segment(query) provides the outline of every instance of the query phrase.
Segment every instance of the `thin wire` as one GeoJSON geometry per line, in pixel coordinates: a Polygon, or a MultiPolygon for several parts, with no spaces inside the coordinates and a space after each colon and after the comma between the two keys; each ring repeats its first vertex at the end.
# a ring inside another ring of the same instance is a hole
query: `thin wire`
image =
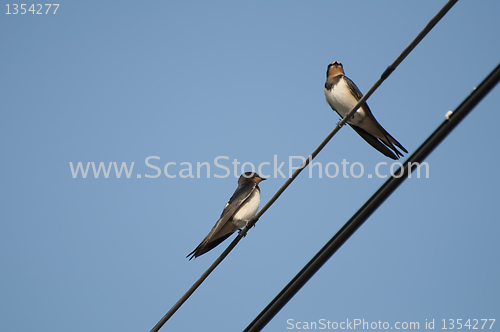
{"type": "Polygon", "coordinates": [[[458,0],[450,0],[429,22],[415,38],[403,51],[390,66],[386,69],[382,75],[352,109],[335,127],[315,150],[308,157],[274,195],[238,234],[228,247],[191,287],[174,305],[153,328],[150,332],[157,332],[191,295],[220,263],[255,224],[259,219],[281,195],[301,172],[319,153],[340,129],[354,114],[360,106],[364,104],[371,95],[394,70],[428,33],[458,0]]]}
{"type": "Polygon", "coordinates": [[[260,331],[312,277],[370,216],[397,188],[409,175],[446,137],[464,118],[491,90],[500,80],[500,63],[490,74],[457,108],[416,151],[403,166],[398,169],[381,187],[326,244],[265,308],[247,327],[244,332],[260,331]]]}
{"type": "MultiPolygon", "coordinates": [[[[153,328],[151,332],[157,332],[191,295],[201,284],[208,276],[220,263],[229,253],[236,245],[239,241],[233,241],[225,250],[200,277],[191,287],[175,304],[162,318],[153,328]]],[[[235,240],[239,238],[238,236],[235,240]]]]}

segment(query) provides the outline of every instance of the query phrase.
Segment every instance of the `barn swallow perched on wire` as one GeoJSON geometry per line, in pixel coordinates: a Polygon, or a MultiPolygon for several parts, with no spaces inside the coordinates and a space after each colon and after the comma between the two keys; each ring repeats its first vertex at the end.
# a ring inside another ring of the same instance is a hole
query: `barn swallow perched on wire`
{"type": "MultiPolygon", "coordinates": [[[[396,160],[403,155],[396,147],[407,153],[409,152],[381,126],[374,117],[366,103],[356,110],[354,116],[346,122],[367,142],[373,147],[386,156],[396,160]]],[[[331,108],[339,114],[343,118],[357,103],[363,96],[363,95],[353,81],[346,77],[341,63],[336,61],[329,64],[327,68],[327,78],[324,89],[326,99],[331,108]]]]}
{"type": "Polygon", "coordinates": [[[197,257],[211,250],[221,243],[237,230],[243,228],[255,215],[258,209],[260,201],[260,189],[258,184],[266,179],[260,177],[257,173],[249,172],[245,172],[238,178],[238,186],[233,195],[226,204],[222,213],[215,225],[209,233],[195,249],[188,256],[190,261],[193,257],[197,257]]]}

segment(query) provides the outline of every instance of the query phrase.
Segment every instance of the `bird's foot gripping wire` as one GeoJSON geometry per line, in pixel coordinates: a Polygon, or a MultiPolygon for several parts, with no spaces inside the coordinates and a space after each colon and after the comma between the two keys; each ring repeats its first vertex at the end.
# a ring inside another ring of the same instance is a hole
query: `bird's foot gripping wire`
{"type": "Polygon", "coordinates": [[[252,219],[246,222],[246,226],[249,230],[251,228],[254,227],[255,227],[256,223],[258,220],[259,219],[255,220],[252,219]],[[251,227],[249,226],[251,225],[251,227]]]}

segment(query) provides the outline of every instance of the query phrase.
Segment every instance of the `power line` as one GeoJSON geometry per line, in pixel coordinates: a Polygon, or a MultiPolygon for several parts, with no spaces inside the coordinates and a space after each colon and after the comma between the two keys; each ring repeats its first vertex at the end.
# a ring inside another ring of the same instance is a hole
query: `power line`
{"type": "Polygon", "coordinates": [[[190,288],[174,305],[153,328],[151,332],[157,332],[191,295],[220,263],[255,224],[259,219],[281,195],[301,172],[319,153],[347,121],[352,117],[357,110],[390,75],[396,68],[430,31],[458,0],[449,0],[442,8],[429,22],[386,70],[354,107],[335,127],[322,142],[301,165],[254,217],[238,234],[237,236],[226,249],[190,288]]]}
{"type": "Polygon", "coordinates": [[[244,332],[260,331],[281,309],[311,278],[370,216],[397,188],[408,176],[446,137],[500,80],[500,63],[490,74],[427,139],[398,171],[385,182],[381,187],[351,218],[304,267],[267,306],[247,327],[244,332]]]}

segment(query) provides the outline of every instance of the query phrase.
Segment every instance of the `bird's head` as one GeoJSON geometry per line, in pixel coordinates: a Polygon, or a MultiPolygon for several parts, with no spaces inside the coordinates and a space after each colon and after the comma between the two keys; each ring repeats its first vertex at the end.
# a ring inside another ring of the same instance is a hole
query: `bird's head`
{"type": "Polygon", "coordinates": [[[244,172],[240,177],[238,181],[238,185],[241,185],[247,183],[253,182],[257,184],[258,184],[262,181],[266,180],[266,178],[263,178],[258,174],[254,172],[244,172]]]}
{"type": "Polygon", "coordinates": [[[333,61],[335,62],[330,63],[327,68],[327,79],[331,77],[334,77],[340,75],[344,75],[343,67],[341,63],[338,61],[333,61]]]}

